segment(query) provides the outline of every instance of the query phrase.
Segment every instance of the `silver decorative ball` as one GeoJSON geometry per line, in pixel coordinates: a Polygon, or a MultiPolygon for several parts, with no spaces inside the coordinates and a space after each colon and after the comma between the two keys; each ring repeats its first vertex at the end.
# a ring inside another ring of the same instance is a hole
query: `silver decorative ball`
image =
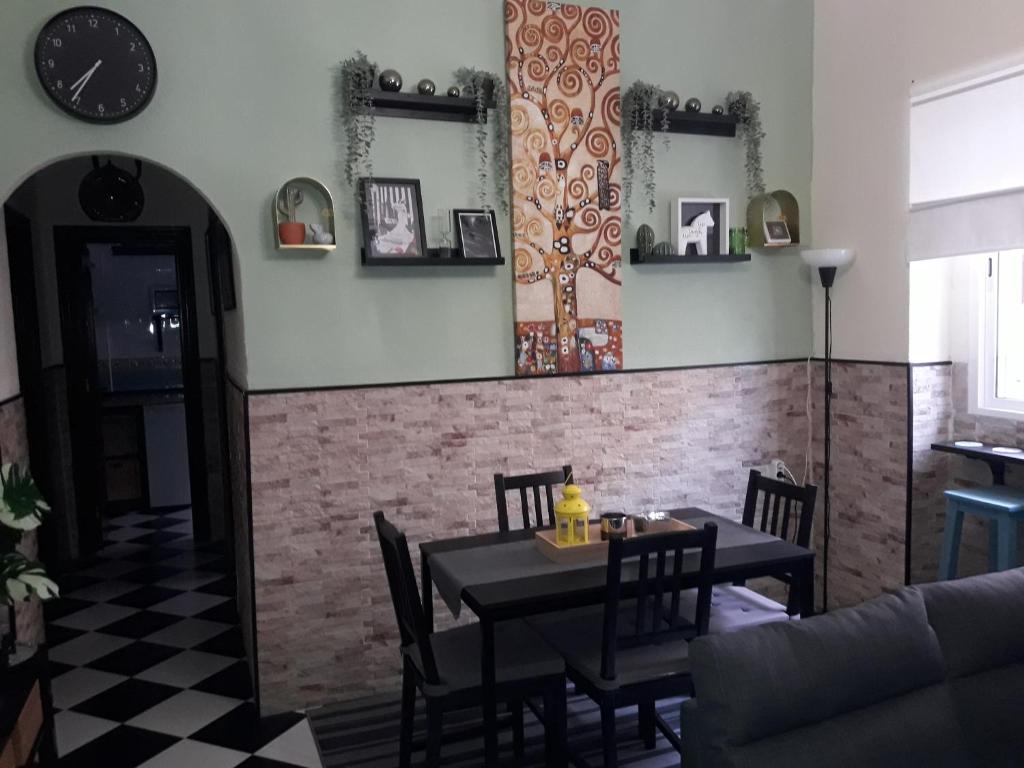
{"type": "Polygon", "coordinates": [[[702,103],[698,98],[692,97],[685,102],[684,108],[686,112],[700,112],[702,108],[702,103]]]}
{"type": "Polygon", "coordinates": [[[447,89],[447,97],[460,97],[460,89],[456,86],[452,86],[447,89]]]}
{"type": "Polygon", "coordinates": [[[436,86],[434,82],[428,78],[424,78],[419,81],[417,85],[417,90],[420,95],[434,95],[436,90],[436,86]]]}
{"type": "Polygon", "coordinates": [[[712,114],[719,116],[724,115],[725,110],[723,106],[719,105],[715,105],[712,109],[712,114]]]}
{"type": "Polygon", "coordinates": [[[680,102],[679,95],[672,91],[666,91],[659,99],[659,107],[669,111],[674,111],[678,109],[680,102]]]}
{"type": "Polygon", "coordinates": [[[378,81],[382,91],[397,92],[401,90],[403,82],[401,75],[394,69],[388,69],[381,72],[378,81]]]}

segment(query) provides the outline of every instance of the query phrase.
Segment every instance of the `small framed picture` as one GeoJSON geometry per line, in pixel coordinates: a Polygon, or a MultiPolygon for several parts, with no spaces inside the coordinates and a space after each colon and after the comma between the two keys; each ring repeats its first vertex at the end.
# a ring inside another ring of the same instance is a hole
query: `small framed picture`
{"type": "Polygon", "coordinates": [[[397,257],[428,257],[420,183],[419,179],[398,179],[361,177],[359,181],[360,208],[362,217],[364,247],[367,256],[376,258],[397,257]]]}
{"type": "Polygon", "coordinates": [[[672,206],[672,228],[674,244],[677,254],[682,255],[718,256],[728,254],[729,204],[728,199],[714,198],[679,198],[672,206]]]}
{"type": "Polygon", "coordinates": [[[495,214],[493,210],[473,209],[455,209],[453,214],[456,236],[456,245],[461,251],[463,257],[469,259],[500,259],[500,246],[495,214]]]}
{"type": "Polygon", "coordinates": [[[788,245],[792,243],[790,231],[785,220],[775,220],[769,221],[765,220],[764,225],[765,245],[788,245]]]}

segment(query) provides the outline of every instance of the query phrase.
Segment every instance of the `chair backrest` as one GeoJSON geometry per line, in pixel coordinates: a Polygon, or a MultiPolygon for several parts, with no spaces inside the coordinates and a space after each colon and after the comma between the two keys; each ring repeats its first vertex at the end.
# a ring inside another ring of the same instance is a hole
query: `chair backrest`
{"type": "Polygon", "coordinates": [[[815,485],[799,486],[766,477],[756,470],[750,470],[748,485],[742,520],[744,525],[766,532],[802,547],[809,548],[817,489],[815,485]]]}
{"type": "Polygon", "coordinates": [[[616,676],[615,656],[618,649],[668,642],[682,642],[707,633],[710,614],[717,529],[715,523],[707,522],[700,530],[665,533],[609,541],[602,646],[601,676],[612,681],[616,676]],[[695,616],[688,618],[680,616],[680,592],[683,588],[684,551],[688,549],[700,549],[695,616]],[[622,565],[624,560],[639,557],[636,585],[624,595],[622,585],[622,565]],[[620,601],[623,597],[636,599],[635,618],[620,627],[620,601]]]}
{"type": "Polygon", "coordinates": [[[422,672],[428,683],[439,683],[439,677],[422,606],[406,538],[395,526],[386,520],[383,511],[376,511],[373,516],[385,566],[389,587],[399,629],[402,647],[416,645],[422,666],[422,672]]]}
{"type": "Polygon", "coordinates": [[[494,475],[495,491],[498,515],[499,530],[505,532],[509,530],[508,510],[506,492],[513,490],[519,490],[523,528],[528,529],[535,526],[554,525],[554,498],[552,489],[554,485],[569,484],[572,480],[572,465],[564,465],[561,470],[515,476],[506,476],[500,473],[494,475]],[[543,518],[541,488],[547,503],[547,521],[543,518]],[[532,492],[533,504],[533,514],[532,519],[528,491],[532,492]]]}

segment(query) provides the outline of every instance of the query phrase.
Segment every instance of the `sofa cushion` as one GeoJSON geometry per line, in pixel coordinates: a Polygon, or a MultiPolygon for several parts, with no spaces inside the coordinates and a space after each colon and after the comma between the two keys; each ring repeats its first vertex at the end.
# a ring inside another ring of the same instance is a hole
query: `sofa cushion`
{"type": "Polygon", "coordinates": [[[942,650],[950,677],[955,678],[1024,661],[1024,568],[924,585],[918,588],[924,597],[928,618],[935,632],[942,650]]]}
{"type": "Polygon", "coordinates": [[[702,744],[713,751],[747,743],[828,719],[944,680],[944,668],[938,643],[927,621],[923,599],[917,591],[904,590],[897,594],[881,596],[854,608],[840,610],[801,621],[769,624],[729,634],[701,636],[690,644],[691,665],[698,705],[702,744]]]}
{"type": "Polygon", "coordinates": [[[1024,662],[954,679],[948,682],[960,725],[968,742],[984,766],[1021,766],[1024,762],[1024,726],[1022,722],[1022,705],[1024,701],[1024,662]]]}
{"type": "Polygon", "coordinates": [[[968,752],[957,725],[948,689],[943,684],[918,690],[817,723],[729,750],[725,760],[714,761],[710,766],[700,763],[700,768],[765,768],[777,766],[788,768],[865,768],[904,768],[908,766],[927,766],[931,768],[959,768],[982,765],[968,752]]]}

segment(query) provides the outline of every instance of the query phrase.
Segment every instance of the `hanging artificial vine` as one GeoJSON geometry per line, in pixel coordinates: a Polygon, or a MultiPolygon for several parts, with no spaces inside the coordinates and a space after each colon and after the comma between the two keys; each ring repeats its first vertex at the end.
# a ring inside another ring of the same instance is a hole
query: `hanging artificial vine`
{"type": "Polygon", "coordinates": [[[375,120],[372,90],[378,66],[369,61],[364,53],[357,51],[354,56],[341,62],[340,69],[341,101],[340,119],[346,137],[347,149],[344,166],[345,178],[350,187],[354,188],[359,176],[372,176],[372,147],[375,137],[375,120]]]}
{"type": "MultiPolygon", "coordinates": [[[[643,180],[644,198],[650,213],[654,212],[657,205],[653,132],[657,109],[663,102],[666,93],[659,86],[636,80],[626,91],[622,98],[624,118],[622,122],[623,146],[623,167],[622,196],[624,203],[624,217],[627,225],[630,219],[633,182],[636,173],[640,174],[643,180]]],[[[668,140],[668,110],[661,109],[658,127],[665,135],[666,144],[668,140]]]]}
{"type": "Polygon", "coordinates": [[[492,175],[494,188],[501,211],[507,213],[509,205],[509,99],[504,79],[492,73],[462,66],[452,75],[464,95],[474,99],[476,114],[476,141],[478,160],[478,197],[481,208],[486,206],[488,187],[489,154],[487,144],[487,109],[490,104],[494,103],[495,121],[492,137],[494,159],[492,175]]]}
{"type": "Polygon", "coordinates": [[[737,91],[728,93],[726,99],[728,112],[738,118],[740,131],[745,141],[746,153],[745,165],[747,180],[747,193],[750,198],[754,198],[765,193],[763,174],[761,143],[765,136],[760,117],[760,105],[748,91],[737,91]]]}

